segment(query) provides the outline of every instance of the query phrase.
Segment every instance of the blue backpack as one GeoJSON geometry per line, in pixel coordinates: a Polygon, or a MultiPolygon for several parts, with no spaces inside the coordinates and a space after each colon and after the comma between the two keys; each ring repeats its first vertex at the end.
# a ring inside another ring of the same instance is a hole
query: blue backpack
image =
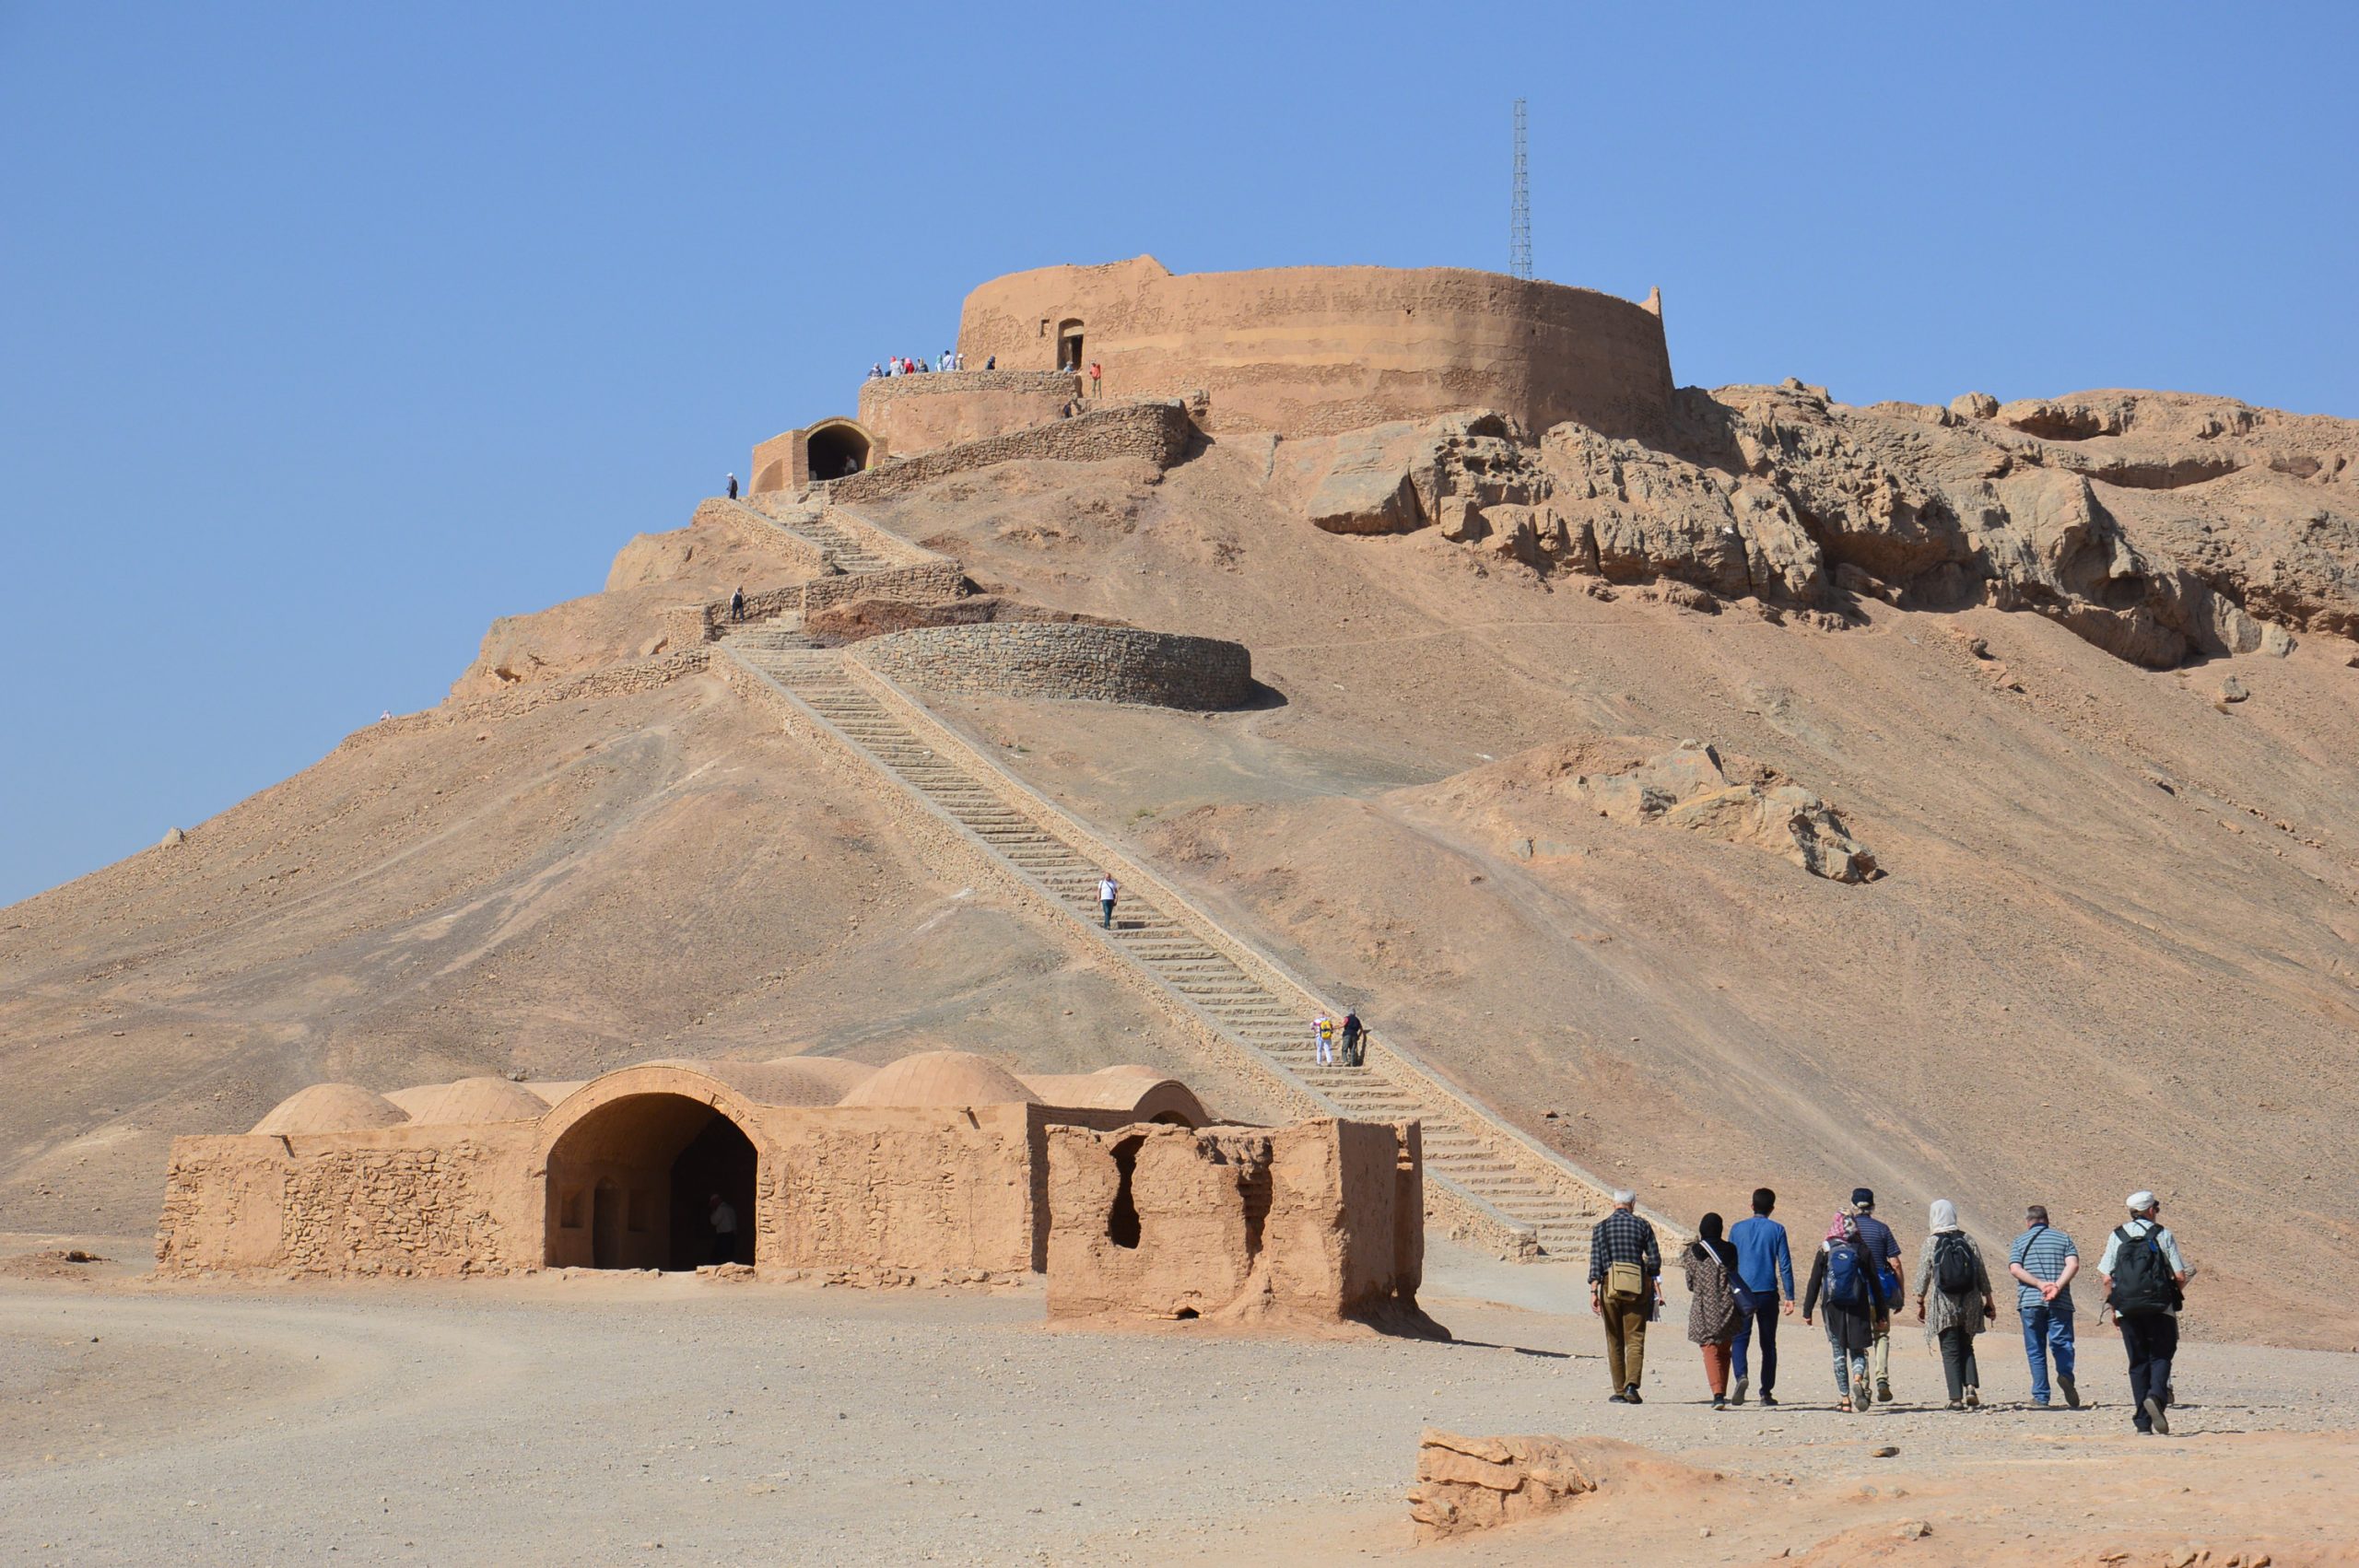
{"type": "Polygon", "coordinates": [[[1828,1247],[1825,1300],[1832,1305],[1853,1311],[1863,1310],[1867,1305],[1863,1260],[1858,1249],[1849,1243],[1835,1243],[1828,1247]]]}

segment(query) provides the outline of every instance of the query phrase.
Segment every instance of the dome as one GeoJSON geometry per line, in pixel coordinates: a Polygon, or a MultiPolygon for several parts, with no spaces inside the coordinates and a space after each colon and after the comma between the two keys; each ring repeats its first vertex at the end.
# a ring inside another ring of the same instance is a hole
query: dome
{"type": "Polygon", "coordinates": [[[698,1070],[757,1103],[775,1106],[827,1106],[837,1104],[850,1086],[874,1071],[864,1069],[850,1075],[827,1070],[836,1065],[820,1059],[784,1059],[774,1061],[710,1061],[696,1064],[698,1070]]]}
{"type": "Polygon", "coordinates": [[[546,1106],[553,1106],[584,1085],[587,1081],[544,1081],[531,1080],[522,1085],[546,1106]]]}
{"type": "Polygon", "coordinates": [[[399,1125],[409,1119],[403,1109],[381,1095],[352,1083],[329,1082],[310,1085],[279,1103],[251,1129],[253,1135],[275,1136],[365,1130],[399,1125]]]}
{"type": "Polygon", "coordinates": [[[1133,1115],[1141,1120],[1177,1120],[1192,1127],[1205,1125],[1211,1118],[1194,1094],[1182,1083],[1146,1068],[1127,1066],[1102,1070],[1088,1074],[1026,1075],[1020,1080],[1046,1106],[1062,1108],[1112,1110],[1133,1115]]]}
{"type": "Polygon", "coordinates": [[[818,1056],[792,1056],[773,1059],[766,1065],[789,1067],[817,1081],[834,1084],[838,1090],[837,1098],[876,1074],[879,1069],[867,1064],[837,1058],[818,1056]]]}
{"type": "Polygon", "coordinates": [[[844,1094],[839,1103],[847,1106],[945,1106],[1040,1103],[1038,1097],[1011,1073],[982,1057],[963,1051],[935,1051],[907,1056],[885,1067],[844,1094]]]}
{"type": "Polygon", "coordinates": [[[393,1092],[386,1098],[406,1113],[410,1121],[420,1124],[443,1125],[536,1119],[546,1108],[546,1103],[524,1085],[499,1076],[472,1076],[450,1083],[420,1086],[393,1092]]]}

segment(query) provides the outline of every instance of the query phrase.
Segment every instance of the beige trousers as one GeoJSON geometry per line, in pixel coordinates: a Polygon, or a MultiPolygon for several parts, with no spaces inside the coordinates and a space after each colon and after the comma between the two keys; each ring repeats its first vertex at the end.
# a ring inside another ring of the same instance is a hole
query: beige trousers
{"type": "Polygon", "coordinates": [[[1602,1315],[1606,1335],[1608,1366],[1614,1392],[1642,1382],[1645,1340],[1652,1302],[1650,1294],[1634,1303],[1620,1305],[1609,1299],[1602,1303],[1602,1315]]]}

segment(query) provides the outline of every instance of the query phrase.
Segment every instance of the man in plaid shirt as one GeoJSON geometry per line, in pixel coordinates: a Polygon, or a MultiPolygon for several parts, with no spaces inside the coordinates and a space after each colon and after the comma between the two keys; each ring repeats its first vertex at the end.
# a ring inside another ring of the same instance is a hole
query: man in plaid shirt
{"type": "Polygon", "coordinates": [[[1642,1379],[1646,1327],[1660,1301],[1661,1252],[1653,1226],[1635,1214],[1635,1192],[1624,1189],[1614,1194],[1614,1209],[1592,1229],[1589,1276],[1592,1295],[1592,1311],[1602,1318],[1606,1331],[1608,1368],[1614,1387],[1613,1402],[1642,1403],[1638,1387],[1642,1379]],[[1615,1294],[1608,1289],[1614,1264],[1635,1265],[1641,1283],[1637,1295],[1615,1294]]]}

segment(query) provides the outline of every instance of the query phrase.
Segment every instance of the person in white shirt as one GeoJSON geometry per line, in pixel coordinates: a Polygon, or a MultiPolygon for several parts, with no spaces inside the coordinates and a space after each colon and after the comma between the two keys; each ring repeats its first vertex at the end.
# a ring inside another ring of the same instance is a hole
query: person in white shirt
{"type": "Polygon", "coordinates": [[[2172,1399],[2172,1363],[2176,1353],[2182,1288],[2193,1275],[2170,1232],[2159,1223],[2159,1201],[2152,1191],[2141,1190],[2126,1199],[2132,1218],[2111,1233],[2098,1266],[2127,1352],[2136,1428],[2140,1433],[2169,1435],[2167,1410],[2172,1399]]]}
{"type": "Polygon", "coordinates": [[[1316,1064],[1332,1066],[1333,1059],[1334,1024],[1331,1017],[1322,1013],[1315,1019],[1313,1026],[1316,1064]]]}
{"type": "Polygon", "coordinates": [[[1113,914],[1120,893],[1119,884],[1109,872],[1101,873],[1101,878],[1098,887],[1098,897],[1101,907],[1101,923],[1103,928],[1110,930],[1113,914]]]}

